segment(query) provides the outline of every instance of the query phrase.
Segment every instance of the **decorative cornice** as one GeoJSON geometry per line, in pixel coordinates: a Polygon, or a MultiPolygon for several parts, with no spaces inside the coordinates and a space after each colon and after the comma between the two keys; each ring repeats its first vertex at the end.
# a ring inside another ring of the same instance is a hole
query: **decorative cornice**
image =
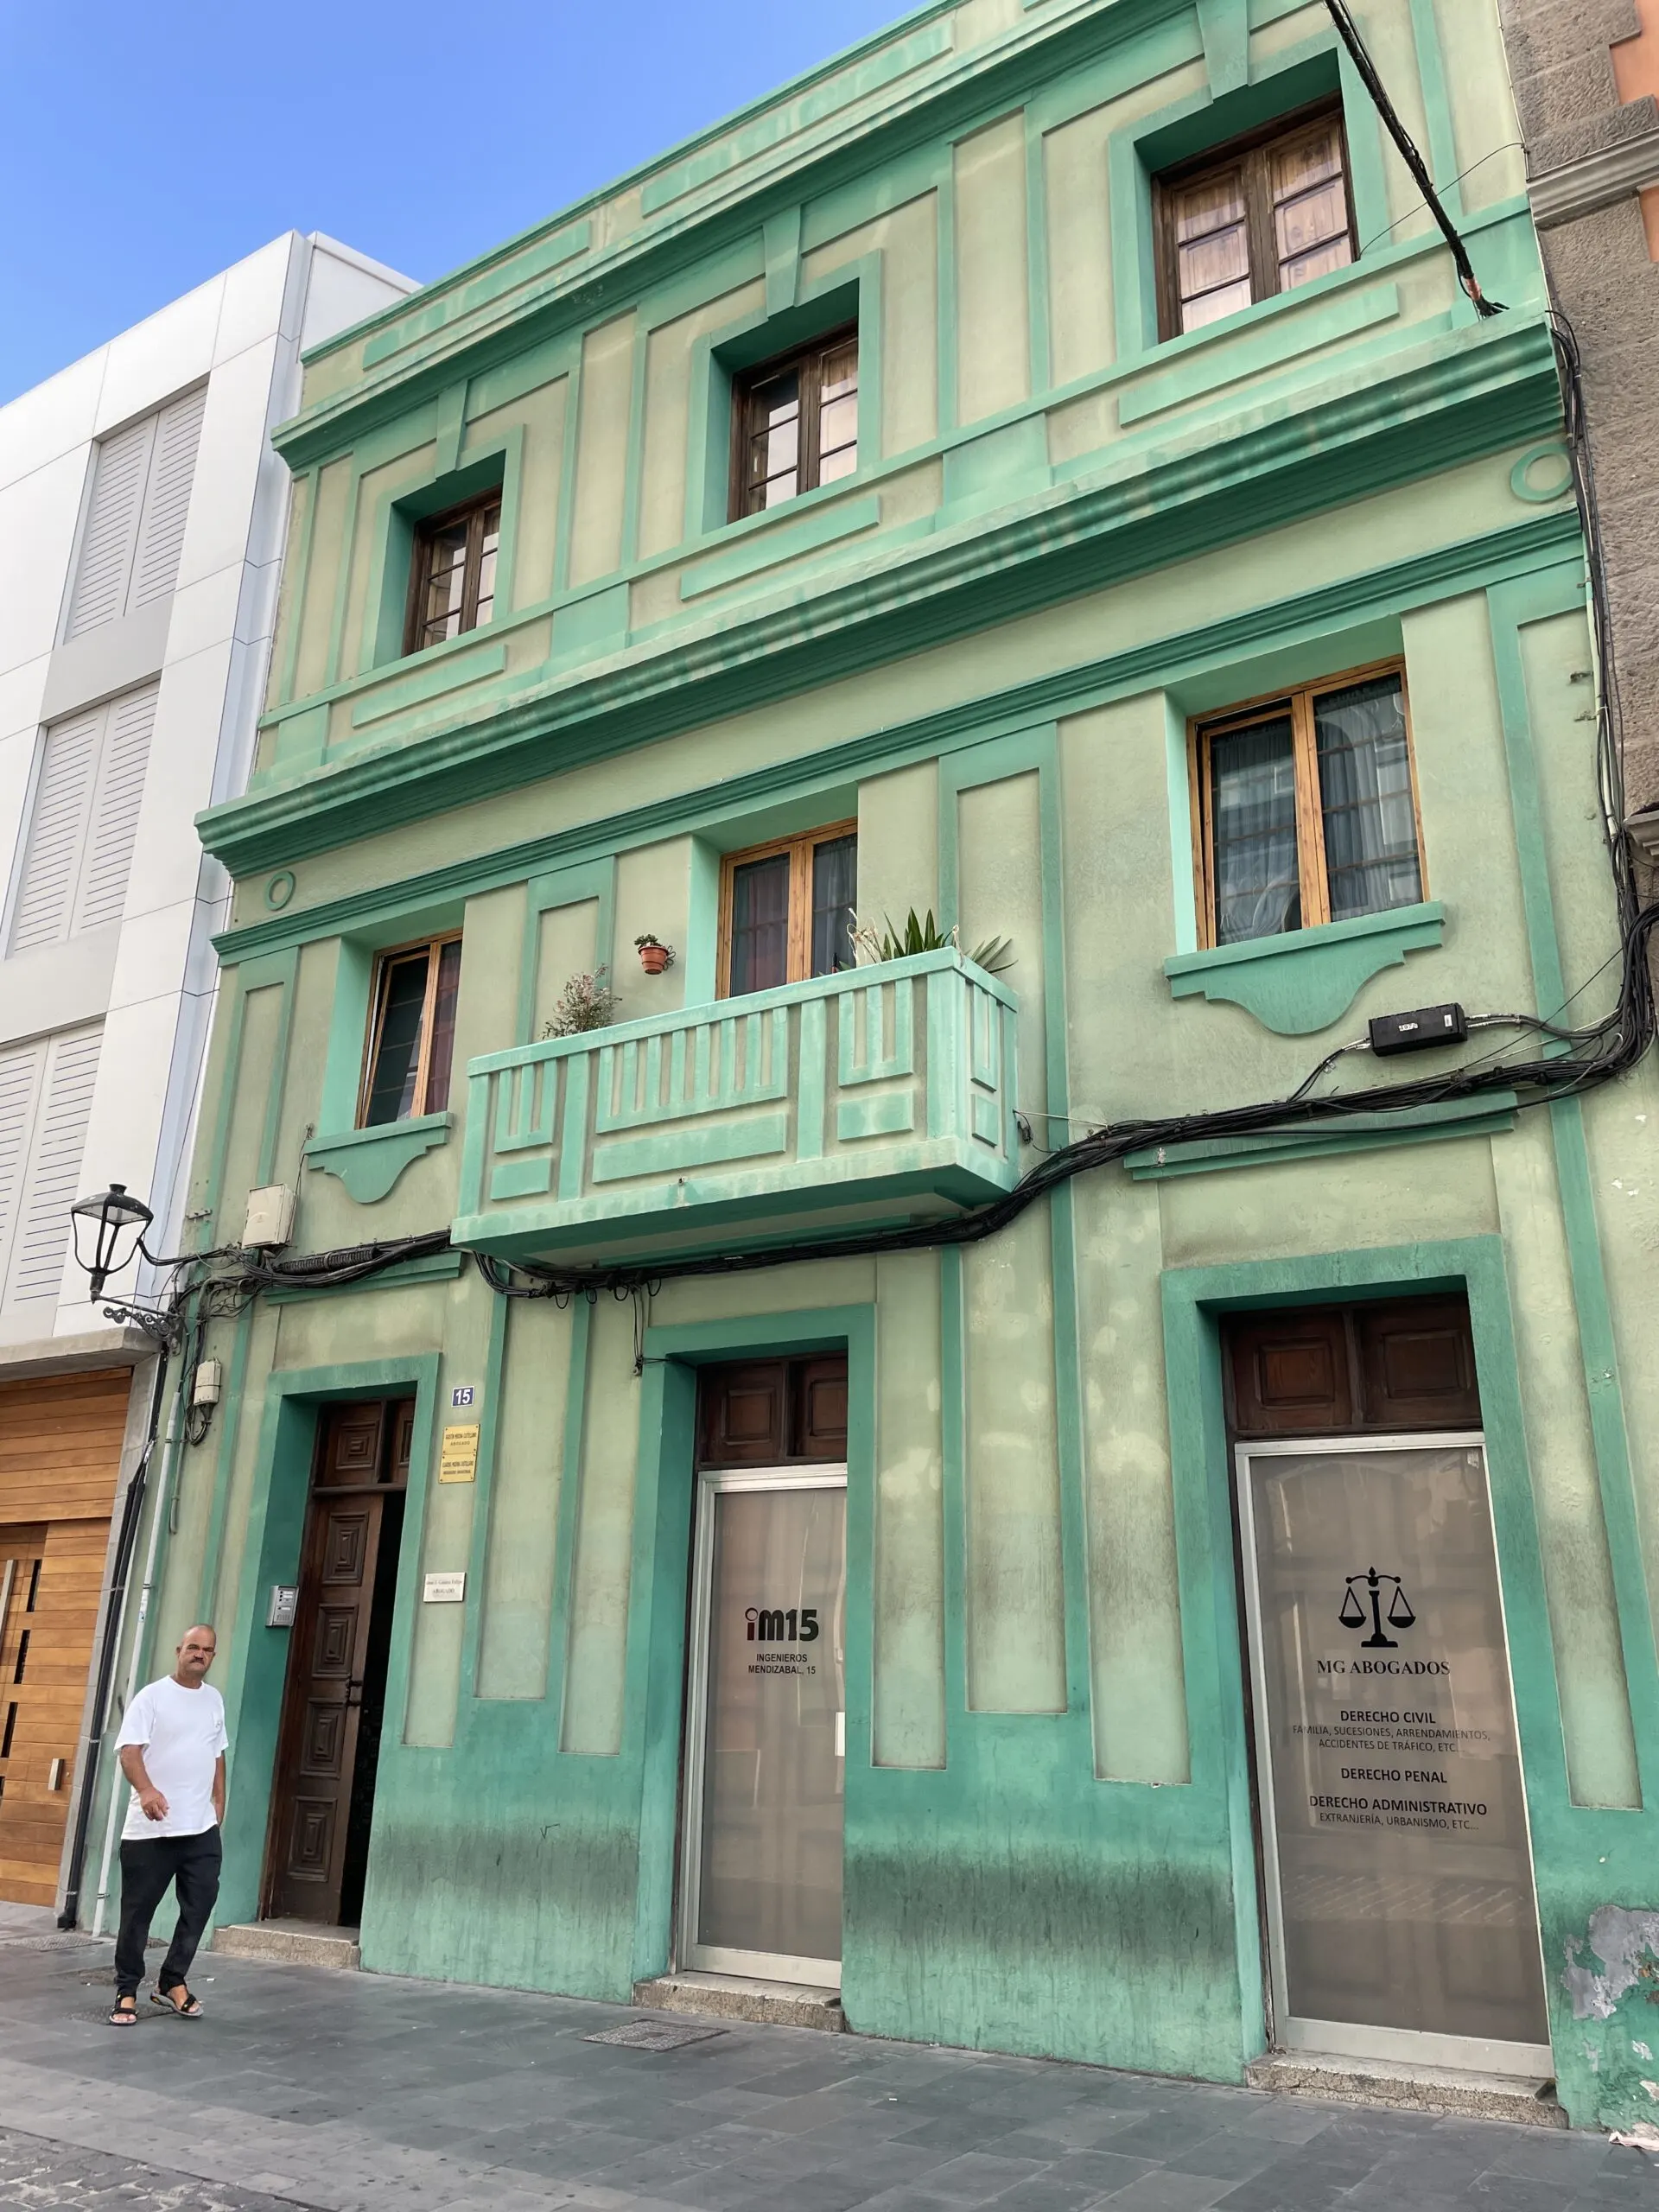
{"type": "Polygon", "coordinates": [[[1246,657],[1268,638],[1365,619],[1382,607],[1399,613],[1560,558],[1578,545],[1577,512],[1564,507],[1476,540],[1453,542],[1410,559],[1249,610],[1200,629],[1147,640],[1124,652],[901,724],[890,725],[807,756],[794,756],[677,796],[670,808],[657,803],[455,861],[390,886],[381,884],[221,933],[213,942],[223,962],[242,961],[359,925],[392,906],[418,910],[516,882],[609,851],[659,839],[715,811],[749,811],[810,781],[842,784],[874,767],[944,751],[986,735],[988,721],[1014,728],[1132,692],[1190,667],[1246,657]]]}
{"type": "Polygon", "coordinates": [[[1639,135],[1586,156],[1529,181],[1529,190],[1535,222],[1540,229],[1558,226],[1612,204],[1659,181],[1659,124],[1639,135]]]}
{"type": "MultiPolygon", "coordinates": [[[[1047,10],[998,37],[949,57],[919,83],[915,71],[896,78],[875,111],[860,105],[851,120],[788,134],[768,162],[743,162],[671,202],[610,245],[555,264],[542,279],[508,285],[482,308],[462,310],[425,338],[276,428],[272,441],[296,471],[338,451],[498,356],[518,352],[603,313],[620,313],[641,294],[706,258],[734,237],[760,233],[767,214],[823,194],[989,114],[1028,83],[1069,66],[1071,54],[1099,54],[1192,9],[1193,0],[1053,0],[1047,10]]],[[[917,13],[776,93],[415,294],[311,350],[306,360],[321,361],[350,344],[442,305],[445,298],[639,188],[744,125],[781,109],[819,79],[912,35],[947,10],[938,4],[917,13]]]]}
{"type": "Polygon", "coordinates": [[[1310,398],[1232,435],[1212,423],[1101,462],[1099,469],[1001,512],[836,572],[817,589],[801,586],[696,632],[615,656],[594,672],[566,673],[502,706],[481,705],[410,740],[314,768],[300,779],[211,808],[197,818],[204,843],[238,878],[353,841],[868,668],[1456,463],[1556,427],[1560,403],[1548,329],[1538,318],[1467,327],[1411,355],[1394,375],[1324,385],[1310,398]]]}

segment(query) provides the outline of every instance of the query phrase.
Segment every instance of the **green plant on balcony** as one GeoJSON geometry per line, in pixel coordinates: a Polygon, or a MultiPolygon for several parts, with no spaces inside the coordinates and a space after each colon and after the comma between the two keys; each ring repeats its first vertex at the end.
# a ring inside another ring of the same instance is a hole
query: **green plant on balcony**
{"type": "MultiPolygon", "coordinates": [[[[873,923],[856,922],[851,936],[860,963],[874,964],[944,950],[962,950],[959,927],[941,931],[931,909],[919,919],[914,907],[910,909],[901,933],[895,930],[890,916],[883,915],[884,930],[878,931],[873,923]]],[[[1010,965],[1014,957],[1011,939],[992,937],[965,954],[966,958],[986,973],[997,974],[1010,965]]]]}
{"type": "Polygon", "coordinates": [[[601,963],[595,970],[578,972],[568,979],[542,1032],[543,1040],[569,1036],[609,1027],[617,1019],[617,994],[607,984],[607,967],[601,963]]]}

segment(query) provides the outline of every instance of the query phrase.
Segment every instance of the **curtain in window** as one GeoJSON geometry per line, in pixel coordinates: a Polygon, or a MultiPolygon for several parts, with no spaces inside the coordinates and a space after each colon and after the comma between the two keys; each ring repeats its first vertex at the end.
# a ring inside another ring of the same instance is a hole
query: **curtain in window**
{"type": "Polygon", "coordinates": [[[773,988],[787,982],[791,855],[785,852],[736,868],[733,878],[730,992],[734,996],[773,988]]]}
{"type": "Polygon", "coordinates": [[[1389,676],[1316,697],[1314,713],[1331,915],[1336,920],[1416,903],[1422,894],[1402,688],[1398,677],[1389,676]]]}
{"type": "Polygon", "coordinates": [[[817,844],[812,852],[811,973],[815,977],[855,965],[852,936],[856,886],[856,835],[851,834],[817,844]]]}
{"type": "Polygon", "coordinates": [[[433,1010],[433,1027],[423,1112],[429,1114],[445,1110],[448,1107],[454,1038],[461,951],[461,940],[452,940],[438,948],[439,968],[433,1010]]]}
{"type": "Polygon", "coordinates": [[[1209,740],[1217,943],[1225,945],[1298,928],[1301,921],[1296,822],[1293,726],[1288,716],[1209,740]]]}

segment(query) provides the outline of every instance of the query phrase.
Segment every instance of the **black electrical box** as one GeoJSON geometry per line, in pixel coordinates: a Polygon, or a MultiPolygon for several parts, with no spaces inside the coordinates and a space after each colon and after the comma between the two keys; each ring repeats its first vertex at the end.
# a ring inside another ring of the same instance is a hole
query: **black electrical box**
{"type": "Polygon", "coordinates": [[[1464,1008],[1458,1003],[1446,1003],[1375,1018],[1369,1024],[1370,1047],[1375,1054],[1383,1056],[1465,1042],[1468,1036],[1468,1022],[1464,1008]]]}

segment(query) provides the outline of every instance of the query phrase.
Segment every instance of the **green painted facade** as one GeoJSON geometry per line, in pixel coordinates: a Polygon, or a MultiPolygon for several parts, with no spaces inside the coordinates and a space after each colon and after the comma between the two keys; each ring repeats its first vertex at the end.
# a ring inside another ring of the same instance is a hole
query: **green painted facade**
{"type": "MultiPolygon", "coordinates": [[[[270,693],[250,789],[201,821],[236,882],[195,1185],[205,1246],[235,1238],[250,1187],[301,1178],[296,1249],[320,1251],[442,1230],[503,1256],[630,1262],[938,1215],[993,1197],[1083,1128],[1281,1097],[1375,1013],[1453,999],[1482,1012],[1601,1011],[1618,930],[1595,806],[1592,654],[1544,296],[1496,22],[1458,0],[1357,0],[1354,14],[1447,196],[1501,316],[1481,321],[1313,0],[945,0],[308,357],[303,412],[277,434],[296,492],[270,693]],[[1185,740],[1190,716],[1395,655],[1405,660],[1421,794],[1426,896],[1414,907],[1212,953],[1198,947],[1185,740]],[[1343,99],[1362,254],[1355,265],[1166,344],[1156,339],[1148,181],[1154,171],[1332,92],[1343,99]],[[720,855],[855,815],[863,914],[926,911],[1014,951],[995,978],[946,953],[715,1005],[720,855]],[[761,517],[723,520],[733,376],[856,315],[861,361],[857,474],[761,517]],[[353,1130],[376,951],[449,928],[465,932],[450,1108],[418,1122],[353,1130]],[[504,487],[496,617],[486,630],[400,657],[414,524],[493,482],[504,487]],[[622,995],[613,1032],[541,1041],[565,978],[606,962],[622,995]],[[668,1058],[683,1111],[628,1116],[623,1073],[668,1058]],[[652,979],[631,950],[648,931],[678,953],[652,979]]],[[[1232,2080],[1264,2046],[1262,1946],[1217,1340],[1228,1311],[1462,1286],[1473,1316],[1561,2095],[1576,2123],[1646,2113],[1643,1984],[1592,1944],[1595,1915],[1659,1910],[1659,1370],[1644,1318],[1659,1223],[1652,1064],[1583,1100],[1522,1109],[1512,1096],[1147,1152],[1063,1185],[983,1243],[667,1281],[648,1299],[508,1303],[450,1254],[340,1292],[270,1295],[209,1332],[228,1390],[207,1444],[176,1451],[154,1651],[201,1614],[217,1620],[233,1745],[222,1918],[256,1912],[286,1641],[263,1625],[268,1586],[295,1578],[316,1410],[332,1398],[413,1389],[418,1409],[362,1939],[369,1967],[619,1999],[670,1962],[696,1368],[753,1352],[845,1348],[850,1370],[844,2007],[858,2030],[1232,2080]],[[482,1409],[477,1483],[437,1485],[435,1439],[459,1383],[482,1409]],[[421,1577],[459,1569],[465,1605],[422,1605],[421,1577]]]]}

